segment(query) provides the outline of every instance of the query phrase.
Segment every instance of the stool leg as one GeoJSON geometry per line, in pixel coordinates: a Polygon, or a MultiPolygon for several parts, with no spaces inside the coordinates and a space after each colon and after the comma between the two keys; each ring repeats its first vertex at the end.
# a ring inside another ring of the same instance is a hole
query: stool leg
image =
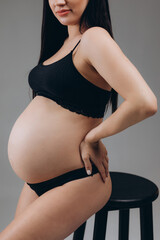
{"type": "Polygon", "coordinates": [[[129,209],[125,209],[123,210],[119,210],[119,240],[128,240],[129,238],[129,209]]]}
{"type": "Polygon", "coordinates": [[[146,205],[142,207],[140,207],[140,219],[141,235],[141,240],[151,240],[155,239],[153,237],[153,222],[152,207],[152,203],[147,205],[146,205]]]}
{"type": "Polygon", "coordinates": [[[86,222],[85,222],[80,226],[79,227],[79,228],[75,230],[73,237],[73,240],[83,240],[84,238],[85,228],[86,226],[86,222]]]}
{"type": "Polygon", "coordinates": [[[107,223],[108,211],[106,211],[106,210],[102,208],[102,209],[95,214],[94,232],[93,233],[93,240],[105,240],[106,231],[107,223]]]}

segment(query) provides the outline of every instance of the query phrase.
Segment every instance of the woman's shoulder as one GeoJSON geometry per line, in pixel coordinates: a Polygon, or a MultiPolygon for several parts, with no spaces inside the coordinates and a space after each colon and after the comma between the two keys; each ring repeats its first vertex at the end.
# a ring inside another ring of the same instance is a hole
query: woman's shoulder
{"type": "Polygon", "coordinates": [[[114,39],[110,36],[109,32],[104,28],[97,26],[96,26],[88,29],[84,32],[81,38],[81,51],[85,54],[83,55],[87,57],[85,58],[88,58],[89,52],[94,52],[94,50],[105,42],[106,46],[107,44],[109,48],[110,47],[110,43],[111,41],[113,46],[113,42],[115,43],[114,39]],[[106,41],[107,40],[109,41],[106,41]]]}
{"type": "Polygon", "coordinates": [[[97,26],[94,27],[88,28],[83,34],[81,38],[80,49],[80,51],[83,57],[87,63],[95,69],[96,69],[94,65],[93,64],[96,60],[98,65],[98,55],[101,54],[101,57],[104,53],[104,45],[106,49],[114,46],[113,42],[115,42],[113,38],[110,35],[107,30],[101,27],[97,26]]]}
{"type": "Polygon", "coordinates": [[[97,26],[95,26],[90,28],[89,28],[84,32],[82,36],[82,40],[84,41],[84,39],[87,40],[95,39],[95,38],[97,39],[101,37],[104,37],[105,34],[105,37],[112,38],[109,33],[105,28],[97,26]]]}

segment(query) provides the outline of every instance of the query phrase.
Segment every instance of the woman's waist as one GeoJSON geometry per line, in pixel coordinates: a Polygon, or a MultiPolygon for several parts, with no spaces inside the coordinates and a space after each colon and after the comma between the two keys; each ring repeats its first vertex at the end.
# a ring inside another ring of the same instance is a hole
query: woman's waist
{"type": "Polygon", "coordinates": [[[56,105],[54,109],[54,103],[50,100],[40,96],[39,96],[32,100],[32,101],[20,116],[15,123],[10,134],[8,144],[8,157],[11,164],[16,173],[23,179],[27,179],[29,183],[39,178],[45,178],[48,176],[60,173],[63,169],[64,165],[66,165],[66,169],[70,168],[81,167],[83,166],[79,152],[79,145],[85,136],[96,124],[96,119],[86,118],[71,112],[56,105]]]}
{"type": "MultiPolygon", "coordinates": [[[[65,148],[69,150],[78,148],[80,143],[88,132],[97,125],[96,121],[78,118],[78,116],[75,116],[68,114],[68,110],[60,111],[51,107],[51,108],[42,103],[40,104],[41,100],[40,98],[40,102],[38,100],[36,105],[34,99],[31,103],[19,117],[13,126],[10,134],[8,144],[8,148],[10,155],[14,153],[20,153],[20,152],[24,155],[29,152],[36,152],[46,151],[50,152],[55,151],[63,146],[65,148]],[[74,118],[77,117],[77,119],[74,118]]],[[[49,106],[51,101],[49,100],[49,106]]]]}
{"type": "Polygon", "coordinates": [[[34,182],[47,179],[58,175],[70,169],[70,170],[84,166],[83,165],[81,159],[79,150],[79,146],[81,142],[86,134],[86,131],[83,129],[76,128],[72,126],[72,128],[62,126],[54,124],[50,125],[49,124],[40,126],[38,123],[37,126],[31,127],[27,130],[26,127],[21,126],[15,128],[11,134],[8,143],[8,157],[10,162],[13,169],[19,177],[26,181],[30,182],[34,182]]]}

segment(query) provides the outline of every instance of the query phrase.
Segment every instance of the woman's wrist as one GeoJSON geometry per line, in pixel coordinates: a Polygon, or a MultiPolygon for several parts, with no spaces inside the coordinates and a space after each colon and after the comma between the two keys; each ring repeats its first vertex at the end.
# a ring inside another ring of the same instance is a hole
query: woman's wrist
{"type": "Polygon", "coordinates": [[[87,133],[84,139],[85,142],[92,143],[98,143],[100,139],[97,139],[95,133],[94,134],[92,130],[88,133],[87,133]]]}

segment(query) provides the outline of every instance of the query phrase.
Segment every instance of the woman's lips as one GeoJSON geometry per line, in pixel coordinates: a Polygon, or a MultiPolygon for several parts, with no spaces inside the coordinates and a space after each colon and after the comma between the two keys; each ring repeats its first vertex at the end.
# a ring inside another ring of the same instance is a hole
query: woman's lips
{"type": "Polygon", "coordinates": [[[66,10],[68,11],[58,12],[56,13],[60,16],[62,16],[68,14],[70,11],[71,10],[66,10]]]}

